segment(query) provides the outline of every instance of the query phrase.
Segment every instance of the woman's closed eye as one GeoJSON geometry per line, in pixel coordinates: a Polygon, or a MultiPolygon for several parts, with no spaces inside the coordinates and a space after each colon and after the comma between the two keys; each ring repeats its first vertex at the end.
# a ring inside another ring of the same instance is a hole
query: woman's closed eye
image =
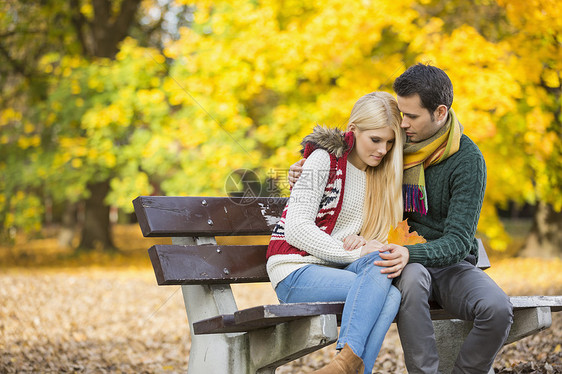
{"type": "MultiPolygon", "coordinates": [[[[379,143],[383,141],[383,139],[379,138],[371,138],[371,141],[374,143],[379,143]]],[[[390,145],[394,144],[394,139],[390,140],[387,140],[386,143],[390,145]]]]}

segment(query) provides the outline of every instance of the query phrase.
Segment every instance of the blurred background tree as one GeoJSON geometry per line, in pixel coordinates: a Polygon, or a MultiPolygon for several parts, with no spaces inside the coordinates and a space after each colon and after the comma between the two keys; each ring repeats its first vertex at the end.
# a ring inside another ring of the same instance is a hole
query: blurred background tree
{"type": "Polygon", "coordinates": [[[80,248],[112,248],[109,214],[110,206],[131,213],[131,200],[141,194],[194,195],[224,195],[227,177],[237,169],[253,169],[263,181],[279,178],[279,185],[262,188],[264,194],[287,190],[283,184],[288,166],[298,159],[299,142],[317,123],[344,127],[352,104],[361,95],[376,90],[392,91],[392,81],[411,64],[427,61],[446,70],[455,85],[455,107],[468,135],[480,145],[488,164],[488,187],[479,229],[494,249],[505,249],[509,241],[497,211],[532,205],[536,219],[525,249],[540,248],[542,254],[558,254],[562,248],[561,143],[560,72],[562,63],[560,5],[552,0],[512,1],[496,0],[371,1],[355,2],[328,0],[323,2],[295,1],[75,0],[68,2],[45,1],[26,4],[10,0],[0,12],[0,83],[3,93],[0,103],[0,227],[6,239],[13,230],[39,230],[42,224],[65,220],[71,227],[79,209],[83,218],[80,248]]]}
{"type": "MultiPolygon", "coordinates": [[[[0,61],[2,94],[0,123],[2,127],[0,167],[4,176],[0,185],[0,220],[4,233],[11,229],[37,230],[43,223],[52,221],[58,207],[63,209],[61,220],[66,228],[62,233],[73,233],[78,208],[82,216],[80,249],[96,248],[113,249],[109,217],[110,203],[107,199],[113,177],[127,177],[126,168],[133,167],[124,158],[138,160],[140,155],[128,153],[122,148],[138,140],[134,130],[142,131],[141,123],[146,120],[143,115],[154,116],[154,112],[137,114],[136,92],[159,86],[165,60],[156,50],[144,55],[140,47],[125,48],[122,42],[128,35],[139,35],[137,42],[157,49],[169,34],[164,31],[170,26],[166,19],[172,11],[179,19],[170,29],[178,28],[188,11],[188,6],[178,7],[172,3],[160,5],[151,1],[129,0],[117,1],[103,0],[58,2],[48,0],[39,2],[7,1],[1,12],[1,26],[0,61]]],[[[142,174],[135,173],[135,183],[143,182],[142,174]]],[[[62,235],[66,245],[73,235],[62,235]]],[[[138,187],[144,191],[148,188],[141,183],[138,187]]],[[[151,101],[151,106],[158,107],[159,103],[151,101]]]]}

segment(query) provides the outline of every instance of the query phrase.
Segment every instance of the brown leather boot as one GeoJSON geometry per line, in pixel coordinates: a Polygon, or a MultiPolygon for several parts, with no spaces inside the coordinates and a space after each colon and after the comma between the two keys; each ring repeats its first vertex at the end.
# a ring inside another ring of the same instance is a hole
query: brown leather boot
{"type": "Polygon", "coordinates": [[[364,368],[363,360],[354,353],[350,347],[346,344],[342,350],[335,357],[329,364],[322,368],[318,370],[313,372],[319,374],[357,374],[355,373],[363,374],[364,368]]]}

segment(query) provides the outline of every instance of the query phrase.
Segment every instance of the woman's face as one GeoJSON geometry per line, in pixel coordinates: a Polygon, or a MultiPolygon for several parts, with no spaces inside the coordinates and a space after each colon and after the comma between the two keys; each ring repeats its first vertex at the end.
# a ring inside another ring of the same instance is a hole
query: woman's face
{"type": "Polygon", "coordinates": [[[384,157],[393,147],[395,140],[395,136],[394,132],[390,127],[386,127],[378,129],[359,131],[356,126],[352,124],[349,129],[354,132],[355,138],[355,145],[349,156],[350,161],[353,165],[362,170],[366,170],[367,166],[375,167],[379,165],[384,157]]]}

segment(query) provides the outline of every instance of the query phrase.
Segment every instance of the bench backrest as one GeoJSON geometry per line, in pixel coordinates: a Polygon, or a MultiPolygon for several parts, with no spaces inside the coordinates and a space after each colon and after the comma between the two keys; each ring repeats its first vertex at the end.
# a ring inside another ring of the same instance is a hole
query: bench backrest
{"type": "MultiPolygon", "coordinates": [[[[269,235],[280,217],[288,198],[260,198],[194,197],[141,196],[132,201],[144,237],[205,237],[228,236],[269,235]]],[[[265,256],[268,245],[154,245],[148,250],[158,283],[162,285],[265,282],[269,281],[265,265],[265,256]]]]}
{"type": "MultiPolygon", "coordinates": [[[[269,235],[280,217],[288,199],[263,197],[258,198],[198,197],[139,196],[133,202],[135,212],[144,237],[197,237],[269,235]]],[[[209,240],[203,245],[154,245],[148,251],[159,285],[206,284],[218,284],[260,282],[268,282],[265,258],[267,245],[217,245],[214,240],[209,240]]],[[[489,264],[485,251],[480,243],[479,267],[488,268],[489,264]]]]}

